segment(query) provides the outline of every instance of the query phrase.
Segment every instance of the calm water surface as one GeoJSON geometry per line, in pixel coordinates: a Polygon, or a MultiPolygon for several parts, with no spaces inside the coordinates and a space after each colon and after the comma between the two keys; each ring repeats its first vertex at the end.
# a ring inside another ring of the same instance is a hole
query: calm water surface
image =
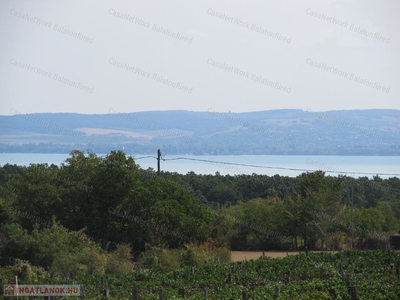
{"type": "MultiPolygon", "coordinates": [[[[324,170],[327,174],[335,176],[341,174],[355,177],[364,176],[371,177],[375,174],[398,174],[396,175],[378,175],[382,178],[386,178],[395,176],[400,177],[400,156],[288,156],[266,155],[243,155],[221,156],[203,155],[205,156],[181,155],[163,155],[165,160],[161,161],[161,169],[167,171],[185,174],[192,171],[198,174],[214,174],[218,172],[222,175],[231,174],[229,175],[248,174],[265,174],[271,176],[276,174],[294,177],[308,170],[324,170]],[[254,165],[254,167],[225,164],[223,163],[229,163],[249,165],[254,165]],[[214,162],[196,161],[197,160],[215,161],[214,162]],[[346,172],[354,172],[354,174],[344,173],[346,172]]],[[[32,154],[2,153],[0,156],[0,165],[8,164],[27,165],[31,163],[41,163],[54,164],[61,165],[70,154],[32,154]]],[[[148,155],[132,155],[136,160],[140,167],[146,169],[150,167],[156,170],[157,164],[156,156],[144,158],[148,155]]],[[[101,154],[97,156],[105,156],[101,154]]]]}

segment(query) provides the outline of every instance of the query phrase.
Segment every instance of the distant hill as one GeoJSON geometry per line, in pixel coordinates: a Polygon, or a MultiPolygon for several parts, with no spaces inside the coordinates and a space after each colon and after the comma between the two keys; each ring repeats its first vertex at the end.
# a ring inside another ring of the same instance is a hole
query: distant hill
{"type": "Polygon", "coordinates": [[[154,111],[118,114],[111,110],[109,114],[97,114],[89,115],[70,113],[55,113],[17,114],[10,116],[0,116],[0,152],[51,153],[67,153],[74,149],[88,150],[97,153],[107,153],[112,150],[123,149],[126,153],[143,154],[154,154],[159,147],[165,154],[212,154],[217,155],[240,154],[255,154],[298,155],[302,154],[345,155],[400,155],[400,110],[350,110],[319,112],[286,109],[240,113],[234,113],[179,111],[154,111]]]}

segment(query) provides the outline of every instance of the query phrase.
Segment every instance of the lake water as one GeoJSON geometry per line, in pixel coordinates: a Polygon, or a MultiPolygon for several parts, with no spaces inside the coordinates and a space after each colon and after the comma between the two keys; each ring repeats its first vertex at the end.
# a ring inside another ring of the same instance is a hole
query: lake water
{"type": "MultiPolygon", "coordinates": [[[[400,156],[394,156],[292,156],[260,155],[204,156],[182,155],[164,155],[161,164],[161,170],[185,174],[192,171],[198,174],[214,174],[218,172],[222,175],[231,174],[229,175],[250,174],[265,174],[271,176],[278,174],[282,176],[287,176],[294,177],[308,170],[310,171],[319,170],[325,171],[327,175],[337,176],[339,174],[355,177],[366,176],[370,178],[378,173],[381,178],[400,177],[400,156]]],[[[69,154],[58,154],[2,153],[0,156],[0,165],[8,164],[27,165],[31,163],[44,163],[60,165],[65,159],[69,157],[69,154]]],[[[132,155],[141,168],[146,169],[150,167],[157,170],[157,162],[156,157],[147,157],[147,155],[132,155]]],[[[100,154],[97,156],[104,156],[100,154]]]]}

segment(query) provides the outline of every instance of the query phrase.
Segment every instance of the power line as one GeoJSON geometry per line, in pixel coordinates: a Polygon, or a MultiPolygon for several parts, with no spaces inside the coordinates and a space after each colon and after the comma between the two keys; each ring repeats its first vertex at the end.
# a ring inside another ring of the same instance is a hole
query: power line
{"type": "MultiPolygon", "coordinates": [[[[268,166],[264,166],[248,164],[237,163],[225,162],[202,159],[199,159],[183,157],[178,157],[176,158],[172,158],[168,159],[162,158],[163,161],[182,160],[187,160],[203,162],[211,163],[216,164],[222,164],[240,166],[257,168],[272,169],[276,169],[294,171],[311,172],[322,171],[320,170],[302,169],[296,168],[280,167],[268,166]]],[[[397,176],[400,176],[400,174],[381,173],[361,172],[338,171],[334,171],[326,170],[328,171],[321,170],[326,173],[348,174],[371,175],[397,176]]]]}
{"type": "Polygon", "coordinates": [[[136,158],[134,156],[134,160],[144,159],[148,158],[152,158],[157,159],[157,157],[153,156],[149,155],[151,156],[147,156],[136,158]]]}

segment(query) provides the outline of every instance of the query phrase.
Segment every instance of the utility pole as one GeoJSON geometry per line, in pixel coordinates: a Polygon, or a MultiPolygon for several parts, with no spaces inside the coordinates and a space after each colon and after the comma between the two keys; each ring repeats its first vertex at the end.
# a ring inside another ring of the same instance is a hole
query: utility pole
{"type": "Polygon", "coordinates": [[[160,149],[158,149],[157,154],[157,173],[159,177],[160,175],[160,167],[161,153],[160,149]]]}
{"type": "Polygon", "coordinates": [[[351,194],[351,199],[352,203],[351,208],[351,233],[352,245],[352,249],[354,249],[354,218],[353,213],[354,203],[354,199],[353,195],[354,195],[353,187],[352,185],[351,194]]]}

